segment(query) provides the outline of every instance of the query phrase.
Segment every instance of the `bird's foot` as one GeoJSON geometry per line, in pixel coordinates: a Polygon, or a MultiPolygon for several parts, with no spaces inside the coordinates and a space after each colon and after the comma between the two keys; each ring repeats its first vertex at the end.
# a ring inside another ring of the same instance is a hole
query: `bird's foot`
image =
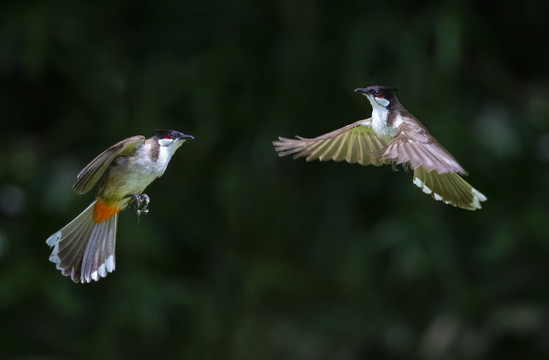
{"type": "Polygon", "coordinates": [[[137,212],[138,216],[142,214],[146,214],[149,212],[148,207],[150,200],[149,196],[146,194],[141,194],[141,202],[139,205],[137,212]]]}
{"type": "Polygon", "coordinates": [[[136,204],[137,213],[138,217],[142,214],[146,214],[149,212],[148,207],[150,200],[149,196],[146,194],[130,194],[126,197],[131,197],[135,200],[136,204]]]}
{"type": "MultiPolygon", "coordinates": [[[[396,172],[399,171],[399,168],[398,168],[396,163],[394,159],[391,159],[390,162],[391,168],[392,166],[392,171],[396,172]]],[[[406,174],[407,173],[409,172],[409,163],[407,162],[401,164],[402,168],[406,174]]]]}

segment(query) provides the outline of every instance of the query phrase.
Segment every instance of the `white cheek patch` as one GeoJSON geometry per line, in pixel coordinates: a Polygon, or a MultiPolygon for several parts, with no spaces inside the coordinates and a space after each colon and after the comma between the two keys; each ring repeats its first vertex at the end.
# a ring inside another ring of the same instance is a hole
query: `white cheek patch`
{"type": "Polygon", "coordinates": [[[375,102],[376,102],[380,105],[384,107],[386,107],[390,102],[386,99],[384,98],[374,97],[375,102]]]}
{"type": "Polygon", "coordinates": [[[159,139],[158,141],[159,145],[164,147],[169,145],[175,140],[171,139],[159,139]]]}

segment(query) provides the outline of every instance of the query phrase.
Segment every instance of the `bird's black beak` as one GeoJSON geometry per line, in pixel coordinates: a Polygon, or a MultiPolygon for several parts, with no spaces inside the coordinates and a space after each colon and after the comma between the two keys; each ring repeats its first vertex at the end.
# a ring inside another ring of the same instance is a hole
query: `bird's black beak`
{"type": "Polygon", "coordinates": [[[190,139],[194,139],[194,137],[192,135],[180,133],[179,135],[179,139],[182,140],[190,139]]]}
{"type": "Polygon", "coordinates": [[[366,95],[367,95],[367,89],[365,88],[358,88],[354,90],[356,93],[360,93],[366,95]]]}

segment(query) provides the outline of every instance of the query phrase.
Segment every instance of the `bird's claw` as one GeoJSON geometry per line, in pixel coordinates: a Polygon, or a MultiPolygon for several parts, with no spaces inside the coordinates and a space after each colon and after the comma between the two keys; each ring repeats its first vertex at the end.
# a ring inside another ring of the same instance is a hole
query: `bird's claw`
{"type": "Polygon", "coordinates": [[[150,200],[149,196],[146,194],[131,194],[127,196],[129,197],[133,197],[136,203],[136,206],[137,210],[136,210],[138,217],[142,214],[146,214],[149,212],[148,207],[150,200]]]}
{"type": "MultiPolygon", "coordinates": [[[[396,163],[394,159],[391,159],[390,162],[391,168],[392,166],[392,171],[396,172],[399,171],[399,170],[396,163]]],[[[405,162],[401,164],[403,169],[405,173],[408,173],[409,171],[409,163],[407,162],[405,162]]]]}

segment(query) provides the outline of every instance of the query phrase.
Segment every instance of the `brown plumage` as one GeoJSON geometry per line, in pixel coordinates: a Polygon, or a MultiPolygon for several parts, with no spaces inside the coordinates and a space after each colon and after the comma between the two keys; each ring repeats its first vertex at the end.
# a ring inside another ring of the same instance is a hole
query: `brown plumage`
{"type": "Polygon", "coordinates": [[[396,89],[383,86],[374,86],[355,90],[368,97],[373,108],[372,118],[361,120],[326,134],[313,138],[296,137],[296,140],[282,137],[272,143],[280,156],[293,155],[295,159],[305,157],[307,161],[319,160],[324,162],[329,160],[378,166],[389,164],[397,165],[402,164],[414,170],[414,183],[436,200],[468,210],[481,209],[480,202],[486,201],[486,197],[459,176],[468,174],[451,154],[438,142],[418,120],[403,107],[393,93],[396,89]]]}
{"type": "Polygon", "coordinates": [[[156,135],[148,139],[143,136],[134,136],[121,141],[105,150],[87,165],[78,175],[73,188],[77,194],[85,194],[97,185],[96,199],[77,217],[46,240],[47,245],[53,248],[49,259],[66,276],[70,276],[73,281],[85,283],[98,280],[116,269],[115,248],[118,213],[127,207],[129,203],[135,199],[140,207],[138,214],[147,212],[148,196],[142,193],[149,184],[163,174],[174,152],[191,136],[172,130],[158,130],[156,135]],[[141,201],[146,205],[141,207],[141,201]]]}

